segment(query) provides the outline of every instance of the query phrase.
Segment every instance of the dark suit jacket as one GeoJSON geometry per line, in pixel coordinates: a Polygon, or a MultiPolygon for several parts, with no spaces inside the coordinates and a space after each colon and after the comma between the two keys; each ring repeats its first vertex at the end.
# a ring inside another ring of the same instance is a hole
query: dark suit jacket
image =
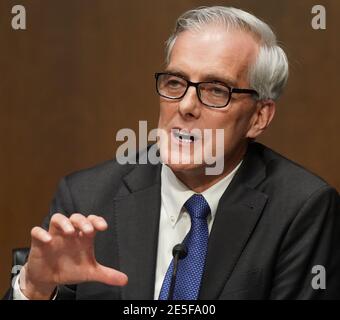
{"type": "MultiPolygon", "coordinates": [[[[321,179],[259,143],[251,143],[241,166],[229,187],[221,198],[209,239],[207,259],[199,297],[204,299],[338,299],[340,295],[340,205],[339,194],[321,179]],[[320,264],[326,268],[326,289],[314,290],[311,284],[313,276],[312,267],[320,264]]],[[[113,160],[98,166],[72,174],[62,180],[50,210],[50,215],[59,212],[69,215],[75,212],[102,215],[109,224],[108,230],[97,235],[95,242],[96,257],[100,263],[121,270],[129,276],[129,283],[125,288],[113,287],[98,283],[83,283],[76,285],[59,287],[59,299],[153,299],[160,211],[160,173],[161,165],[120,165],[113,160]]],[[[44,221],[44,227],[48,227],[50,216],[44,221]]]]}

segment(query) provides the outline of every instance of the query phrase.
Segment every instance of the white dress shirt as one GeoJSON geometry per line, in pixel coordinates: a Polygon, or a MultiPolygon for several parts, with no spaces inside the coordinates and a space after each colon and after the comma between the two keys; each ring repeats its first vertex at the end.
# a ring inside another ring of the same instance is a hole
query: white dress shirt
{"type": "MultiPolygon", "coordinates": [[[[158,299],[164,278],[172,259],[172,250],[175,245],[182,242],[186,235],[189,231],[191,226],[190,216],[183,206],[185,203],[195,192],[191,190],[181,182],[167,165],[163,165],[161,175],[161,208],[159,230],[158,247],[156,271],[154,298],[156,301],[158,299]]],[[[208,203],[212,213],[207,218],[209,233],[210,233],[220,199],[235,175],[242,162],[242,160],[232,172],[205,191],[201,193],[208,203]]]]}
{"type": "MultiPolygon", "coordinates": [[[[185,203],[195,192],[191,190],[181,182],[167,165],[163,165],[161,173],[161,206],[159,230],[158,247],[155,284],[154,299],[157,300],[160,292],[165,275],[172,259],[172,250],[175,245],[182,242],[186,235],[189,231],[191,226],[191,222],[189,214],[183,206],[185,203]]],[[[228,175],[205,191],[201,193],[208,203],[212,213],[207,218],[209,234],[210,233],[220,199],[235,175],[242,162],[242,160],[228,175]]],[[[13,291],[13,300],[28,300],[20,289],[19,283],[20,273],[14,282],[13,291]]]]}

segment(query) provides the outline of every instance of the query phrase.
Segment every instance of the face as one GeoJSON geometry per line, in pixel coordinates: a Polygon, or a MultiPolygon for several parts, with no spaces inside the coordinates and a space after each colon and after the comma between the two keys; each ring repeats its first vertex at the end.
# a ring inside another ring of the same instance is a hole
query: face
{"type": "MultiPolygon", "coordinates": [[[[257,102],[248,94],[233,94],[228,106],[223,108],[210,108],[201,103],[197,96],[195,87],[190,87],[182,99],[172,100],[160,97],[160,114],[158,127],[167,139],[160,139],[159,144],[162,158],[171,168],[175,172],[183,172],[195,174],[200,174],[207,165],[203,154],[203,163],[197,163],[193,160],[197,154],[210,148],[212,155],[218,155],[216,129],[223,129],[223,140],[222,144],[223,160],[227,166],[238,159],[246,146],[249,137],[255,138],[254,127],[257,116],[257,102]],[[194,139],[182,139],[192,132],[202,131],[211,128],[212,136],[196,135],[194,139]],[[181,163],[172,160],[177,158],[187,159],[181,163]],[[184,133],[181,137],[174,131],[184,133]],[[202,148],[194,148],[199,144],[202,148]]],[[[171,53],[170,61],[165,71],[177,74],[192,82],[213,81],[219,81],[236,88],[249,88],[248,75],[249,68],[255,60],[258,52],[258,45],[256,41],[250,34],[239,31],[226,31],[221,27],[213,26],[199,32],[184,31],[178,36],[171,53]]]]}

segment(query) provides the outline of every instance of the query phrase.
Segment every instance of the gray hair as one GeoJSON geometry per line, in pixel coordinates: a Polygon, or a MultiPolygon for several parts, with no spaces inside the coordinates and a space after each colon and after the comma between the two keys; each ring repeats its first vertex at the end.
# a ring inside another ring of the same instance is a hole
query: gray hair
{"type": "Polygon", "coordinates": [[[251,14],[242,10],[231,7],[215,6],[210,7],[201,7],[186,12],[178,18],[174,31],[166,43],[166,63],[169,64],[172,50],[178,35],[187,30],[200,31],[202,27],[211,24],[216,24],[225,26],[227,30],[241,30],[252,33],[256,39],[259,40],[260,46],[259,52],[255,62],[249,69],[249,85],[259,93],[259,100],[271,99],[276,100],[281,94],[287,82],[289,70],[287,57],[282,48],[278,45],[276,37],[272,30],[267,24],[251,14]]]}

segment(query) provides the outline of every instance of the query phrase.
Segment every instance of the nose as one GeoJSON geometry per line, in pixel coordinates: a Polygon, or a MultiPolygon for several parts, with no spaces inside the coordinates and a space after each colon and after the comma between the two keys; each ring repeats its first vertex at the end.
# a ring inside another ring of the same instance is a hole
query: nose
{"type": "Polygon", "coordinates": [[[179,111],[183,118],[199,118],[201,111],[200,101],[199,101],[195,87],[191,86],[192,87],[189,87],[185,95],[179,102],[179,111]]]}

